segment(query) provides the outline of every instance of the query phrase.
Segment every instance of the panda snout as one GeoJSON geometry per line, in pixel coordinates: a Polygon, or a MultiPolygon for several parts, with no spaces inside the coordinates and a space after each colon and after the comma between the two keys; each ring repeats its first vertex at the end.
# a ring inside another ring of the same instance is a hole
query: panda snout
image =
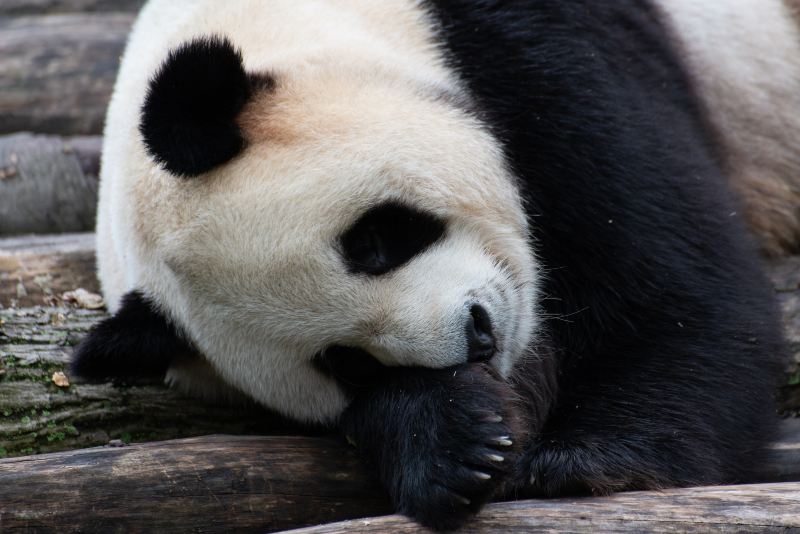
{"type": "Polygon", "coordinates": [[[473,304],[470,308],[465,327],[468,349],[467,356],[468,362],[487,362],[492,358],[496,351],[496,344],[490,317],[485,308],[478,304],[473,304]]]}

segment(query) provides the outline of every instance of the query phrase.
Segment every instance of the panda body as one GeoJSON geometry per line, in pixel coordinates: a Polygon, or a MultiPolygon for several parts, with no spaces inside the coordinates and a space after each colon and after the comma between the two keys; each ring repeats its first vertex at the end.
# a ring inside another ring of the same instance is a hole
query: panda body
{"type": "Polygon", "coordinates": [[[156,372],[186,391],[212,398],[245,396],[298,421],[337,425],[356,440],[400,510],[433,527],[455,527],[491,496],[510,491],[538,496],[739,481],[773,427],[771,395],[784,351],[773,305],[746,222],[774,255],[798,243],[798,164],[791,145],[800,122],[797,30],[789,6],[776,0],[696,3],[680,0],[594,2],[366,1],[357,0],[196,2],[150,1],[141,13],[128,44],[107,118],[98,215],[98,271],[113,317],[95,329],[77,351],[75,369],[90,378],[156,372]],[[465,465],[443,451],[461,447],[465,465]],[[755,28],[757,11],[772,31],[755,28]]]}

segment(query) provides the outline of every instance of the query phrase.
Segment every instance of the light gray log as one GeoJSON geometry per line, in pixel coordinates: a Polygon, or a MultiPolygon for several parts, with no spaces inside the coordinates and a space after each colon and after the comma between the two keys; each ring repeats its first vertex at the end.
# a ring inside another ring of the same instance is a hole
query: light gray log
{"type": "Polygon", "coordinates": [[[63,139],[58,137],[26,134],[16,134],[0,137],[0,235],[11,235],[29,233],[76,232],[93,230],[97,199],[99,161],[101,142],[100,137],[76,137],[63,139]]]}
{"type": "Polygon", "coordinates": [[[83,12],[136,12],[144,4],[144,0],[1,0],[0,5],[0,15],[34,15],[58,13],[83,12]]]}
{"type": "MultiPolygon", "coordinates": [[[[797,532],[800,528],[800,483],[790,483],[678,489],[655,492],[632,492],[603,497],[507,502],[489,505],[474,519],[458,532],[466,534],[497,532],[507,533],[562,532],[594,534],[599,533],[634,533],[651,532],[692,533],[797,532]]],[[[350,521],[290,531],[294,534],[319,534],[380,533],[390,532],[400,534],[430,532],[401,516],[392,515],[350,521]]]]}
{"type": "Polygon", "coordinates": [[[131,13],[80,13],[14,17],[0,17],[0,133],[27,131],[65,135],[84,135],[101,133],[105,112],[114,82],[125,40],[135,16],[131,13]]]}
{"type": "MultiPolygon", "coordinates": [[[[111,530],[131,532],[262,532],[388,513],[390,509],[385,492],[378,487],[352,449],[339,440],[302,437],[273,437],[209,436],[198,438],[142,444],[119,448],[100,448],[0,460],[0,529],[103,532],[111,530]]],[[[620,494],[609,497],[519,501],[491,505],[469,523],[464,532],[527,532],[551,530],[561,532],[637,532],[657,530],[675,532],[738,532],[800,528],[800,482],[791,483],[685,489],[620,494]]],[[[387,516],[313,528],[302,532],[320,533],[379,532],[422,532],[417,525],[400,516],[387,516]]],[[[778,450],[773,450],[775,464],[791,459],[778,450]]],[[[798,464],[793,465],[795,476],[800,473],[798,464]]]]}
{"type": "Polygon", "coordinates": [[[194,532],[263,532],[316,524],[361,515],[385,514],[390,512],[385,494],[370,478],[353,451],[337,442],[318,438],[209,436],[205,437],[114,448],[98,448],[46,455],[22,457],[0,461],[0,531],[5,532],[194,532]]]}
{"type": "Polygon", "coordinates": [[[95,275],[94,234],[85,233],[44,236],[23,236],[0,239],[0,307],[50,306],[59,304],[61,293],[79,288],[84,288],[93,292],[99,292],[99,285],[95,275]]]}

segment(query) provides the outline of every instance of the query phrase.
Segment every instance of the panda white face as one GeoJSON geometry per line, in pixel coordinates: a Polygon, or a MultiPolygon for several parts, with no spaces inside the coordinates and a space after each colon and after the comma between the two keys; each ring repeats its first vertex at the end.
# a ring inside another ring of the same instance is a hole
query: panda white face
{"type": "MultiPolygon", "coordinates": [[[[382,83],[323,93],[305,92],[303,80],[295,79],[254,97],[238,118],[247,146],[235,159],[189,180],[155,168],[146,187],[134,187],[138,209],[136,223],[152,261],[143,278],[146,292],[168,311],[222,376],[230,383],[264,403],[297,418],[325,420],[338,414],[346,402],[336,383],[314,368],[315,357],[329,349],[346,359],[346,348],[364,351],[386,366],[446,367],[478,359],[489,361],[504,376],[528,347],[534,326],[535,266],[519,196],[492,138],[468,114],[437,98],[422,98],[408,86],[382,83]],[[360,113],[352,114],[352,101],[359,102],[360,113]]],[[[335,78],[326,83],[315,80],[307,87],[333,86],[335,78]]]]}

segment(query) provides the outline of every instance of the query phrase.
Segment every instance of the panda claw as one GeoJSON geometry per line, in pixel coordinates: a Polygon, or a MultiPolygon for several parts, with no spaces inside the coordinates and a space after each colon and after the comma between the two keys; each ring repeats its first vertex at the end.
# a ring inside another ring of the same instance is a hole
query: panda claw
{"type": "Polygon", "coordinates": [[[484,422],[491,423],[500,423],[503,421],[503,417],[497,414],[493,414],[484,418],[484,422]]]}
{"type": "Polygon", "coordinates": [[[473,471],[475,477],[480,480],[484,481],[488,481],[493,477],[489,474],[484,472],[478,471],[473,471]]]}
{"type": "Polygon", "coordinates": [[[513,445],[513,441],[508,437],[510,436],[501,436],[494,439],[493,443],[497,445],[498,446],[508,447],[513,445]]]}
{"type": "Polygon", "coordinates": [[[471,504],[471,500],[458,494],[453,493],[453,498],[460,503],[465,506],[469,506],[471,504]]]}
{"type": "Polygon", "coordinates": [[[496,454],[487,454],[486,457],[489,460],[495,462],[502,462],[504,461],[504,457],[496,454]]]}

